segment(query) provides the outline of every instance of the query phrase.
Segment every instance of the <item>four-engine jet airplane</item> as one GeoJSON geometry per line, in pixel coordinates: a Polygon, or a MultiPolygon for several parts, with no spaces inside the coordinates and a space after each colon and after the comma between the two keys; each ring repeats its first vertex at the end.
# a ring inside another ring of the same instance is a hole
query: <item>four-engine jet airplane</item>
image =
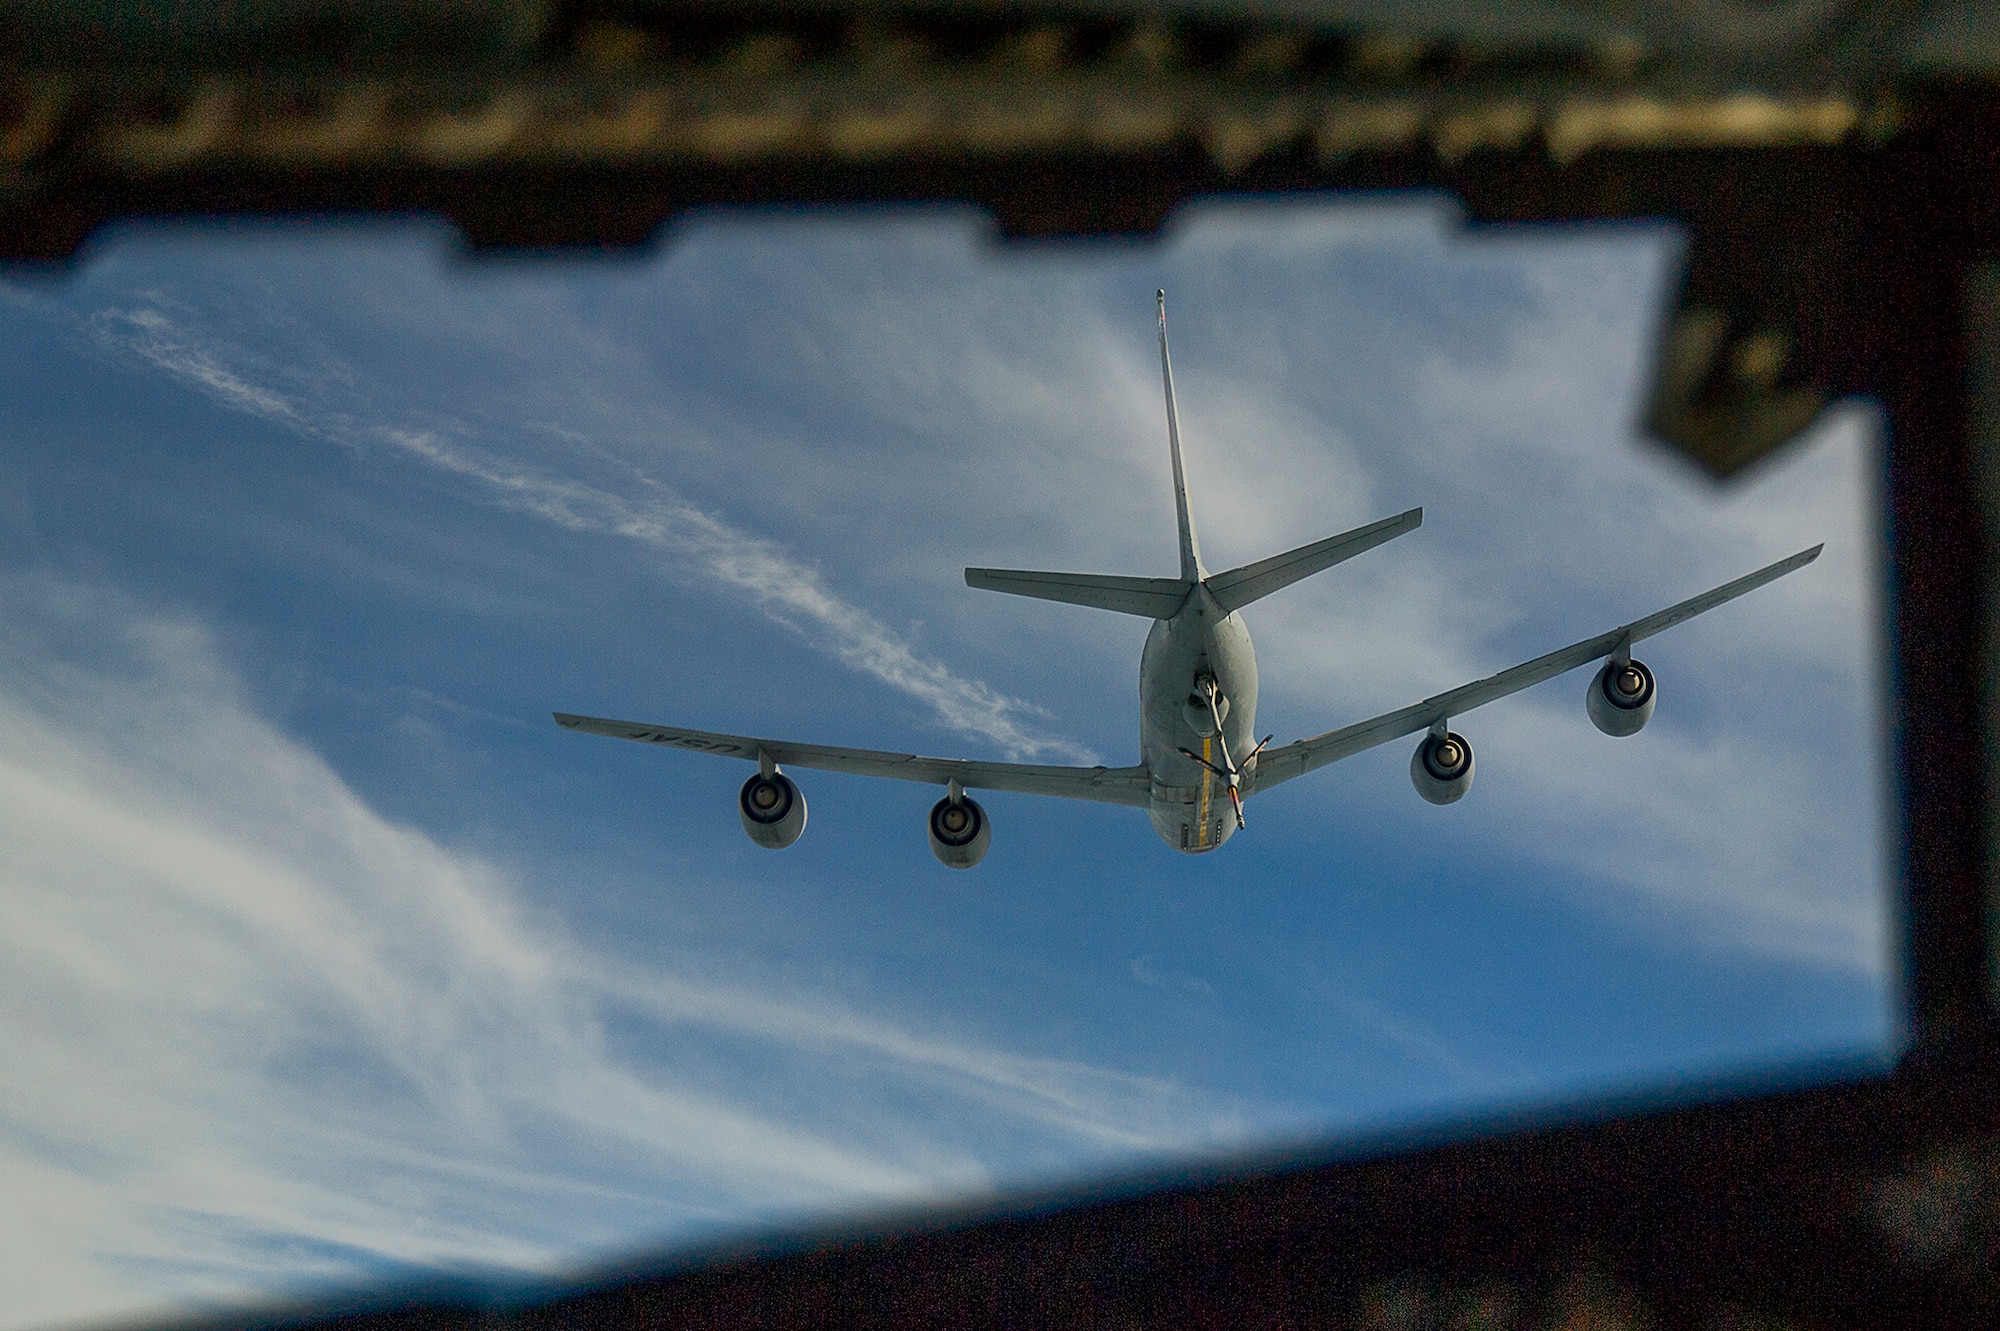
{"type": "Polygon", "coordinates": [[[1160,348],[1179,536],[1180,576],[1151,578],[974,568],[964,571],[969,586],[1153,618],[1141,661],[1140,762],[1124,768],[1051,766],[947,759],[800,743],[557,713],[554,720],[568,729],[750,760],[759,766],[738,794],[739,818],[753,842],[776,850],[793,844],[806,826],[806,802],[783,766],[895,778],[947,787],[927,819],[931,849],[945,865],[967,869],[984,857],[992,835],[987,813],[965,791],[982,788],[1143,807],[1166,843],[1189,854],[1213,851],[1244,825],[1242,800],[1320,767],[1399,737],[1423,733],[1409,768],[1418,793],[1436,805],[1464,796],[1474,777],[1473,747],[1448,724],[1466,712],[1591,662],[1606,660],[1586,690],[1587,715],[1607,735],[1632,735],[1647,723],[1657,699],[1654,675],[1630,653],[1634,644],[1798,569],[1816,558],[1822,546],[1809,549],[1644,618],[1388,714],[1271,750],[1269,736],[1253,744],[1258,678],[1251,640],[1239,611],[1259,599],[1420,526],[1420,508],[1226,572],[1210,575],[1201,562],[1184,478],[1162,291],[1158,293],[1160,348]]]}

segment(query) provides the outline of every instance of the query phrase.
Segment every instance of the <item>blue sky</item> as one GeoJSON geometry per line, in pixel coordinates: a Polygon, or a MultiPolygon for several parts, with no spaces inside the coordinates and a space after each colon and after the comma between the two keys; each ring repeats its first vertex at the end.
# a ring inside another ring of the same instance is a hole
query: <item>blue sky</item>
{"type": "Polygon", "coordinates": [[[919,211],[704,218],[644,262],[464,263],[430,226],[141,229],[111,237],[74,276],[0,289],[0,1068],[0,1268],[9,1325],[35,1326],[367,1279],[404,1266],[556,1268],[637,1248],[1341,1132],[1453,1118],[1893,1043],[1876,662],[1879,623],[1872,417],[1844,410],[1789,454],[1724,490],[1634,437],[1633,417],[1676,247],[1657,227],[1466,233],[1421,201],[1193,209],[1159,245],[992,249],[971,214],[919,211]],[[807,773],[811,827],[782,855],[754,848],[735,825],[736,765],[559,732],[552,709],[922,752],[1049,761],[1133,761],[1140,620],[969,591],[966,563],[1162,575],[1176,557],[1150,294],[1167,287],[1195,513],[1208,564],[1226,568],[1422,503],[1424,529],[1246,611],[1264,673],[1259,726],[1286,741],[1386,710],[1602,629],[1823,539],[1817,565],[1647,645],[1663,701],[1640,737],[1598,736],[1571,675],[1465,718],[1481,775],[1466,801],[1437,810],[1411,791],[1400,742],[1269,793],[1223,853],[1181,858],[1132,810],[993,795],[994,850],[971,874],[941,869],[925,847],[923,788],[807,773]]]}

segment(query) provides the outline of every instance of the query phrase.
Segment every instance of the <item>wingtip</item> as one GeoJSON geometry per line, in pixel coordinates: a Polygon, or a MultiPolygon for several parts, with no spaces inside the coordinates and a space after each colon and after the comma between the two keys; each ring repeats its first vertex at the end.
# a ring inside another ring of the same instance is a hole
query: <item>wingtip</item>
{"type": "Polygon", "coordinates": [[[552,716],[557,725],[566,729],[574,729],[581,723],[581,718],[574,715],[557,712],[553,712],[552,716]]]}
{"type": "Polygon", "coordinates": [[[1803,553],[1803,559],[1805,563],[1809,563],[1817,558],[1824,548],[1823,542],[1812,547],[1803,553]]]}
{"type": "Polygon", "coordinates": [[[1411,521],[1413,527],[1420,527],[1423,522],[1424,509],[1419,506],[1406,512],[1403,516],[1411,521]]]}

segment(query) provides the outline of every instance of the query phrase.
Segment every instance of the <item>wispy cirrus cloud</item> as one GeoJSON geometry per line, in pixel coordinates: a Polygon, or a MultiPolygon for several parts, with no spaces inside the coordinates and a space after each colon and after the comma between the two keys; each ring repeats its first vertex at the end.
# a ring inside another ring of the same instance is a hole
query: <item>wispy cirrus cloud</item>
{"type": "Polygon", "coordinates": [[[817,570],[788,553],[779,543],[748,533],[681,496],[631,463],[617,463],[623,484],[616,490],[509,459],[466,440],[462,427],[415,428],[369,418],[369,413],[319,400],[337,386],[293,366],[288,375],[302,386],[290,393],[259,380],[259,357],[220,338],[201,335],[157,307],[100,310],[92,322],[101,341],[127,352],[228,407],[344,446],[387,449],[472,485],[486,501],[576,531],[630,539],[660,554],[684,575],[718,583],[839,662],[906,695],[952,732],[990,742],[1011,759],[1098,762],[1094,752],[1037,724],[1048,713],[926,655],[870,612],[833,592],[817,570]]]}
{"type": "Polygon", "coordinates": [[[247,381],[208,351],[188,343],[170,319],[158,310],[143,308],[129,311],[106,311],[98,319],[99,330],[114,330],[122,323],[127,331],[124,341],[152,363],[195,385],[227,405],[265,417],[299,425],[309,424],[298,408],[286,395],[247,381]]]}
{"type": "MultiPolygon", "coordinates": [[[[1215,564],[1259,557],[1412,503],[1427,505],[1425,531],[1252,609],[1268,729],[1305,736],[1487,673],[1822,540],[1828,552],[1811,570],[1663,638],[1655,651],[1668,701],[1646,737],[1613,746],[1579,724],[1578,681],[1559,682],[1474,720],[1482,746],[1482,794],[1448,816],[1544,866],[1715,946],[1881,972],[1882,792],[1872,776],[1876,537],[1864,516],[1872,446],[1851,417],[1727,491],[1712,490],[1633,437],[1632,415],[1672,246],[1658,233],[1580,231],[1564,246],[1471,237],[1400,207],[1361,219],[1338,209],[1259,209],[1187,219],[1175,246],[1147,263],[1180,301],[1181,400],[1204,548],[1215,564]],[[1811,798],[1787,796],[1773,774],[1810,786],[1811,798]]],[[[1043,739],[1030,709],[951,673],[796,569],[783,550],[712,533],[644,479],[702,462],[714,491],[828,516],[813,533],[828,568],[851,528],[875,533],[865,556],[888,576],[976,547],[976,561],[1156,571],[1171,533],[1147,272],[1111,301],[1092,275],[1055,291],[1018,266],[966,262],[961,241],[933,234],[810,236],[781,224],[731,225],[685,241],[672,262],[634,284],[645,298],[577,300],[541,289],[463,300],[431,288],[390,304],[412,331],[456,310],[449,337],[474,339],[489,377],[479,384],[520,418],[592,422],[592,468],[539,470],[448,424],[368,437],[369,447],[421,448],[488,498],[572,527],[679,544],[669,562],[692,571],[724,563],[743,595],[835,654],[1010,741],[1043,739]],[[707,393],[716,438],[757,447],[682,447],[655,427],[707,393]],[[732,373],[686,368],[694,342],[724,346],[732,373]],[[953,522],[910,522],[948,498],[953,522]]],[[[222,353],[178,330],[207,327],[159,296],[152,352],[197,351],[182,378],[282,421],[311,391],[241,345],[222,353]]],[[[1044,664],[1047,609],[933,599],[934,622],[977,613],[992,678],[1021,693],[1044,664]]],[[[1128,693],[1129,661],[1108,651],[1084,684],[1128,693]]],[[[1070,637],[1065,654],[1082,658],[1129,626],[1102,624],[1070,637]]],[[[1410,802],[1402,777],[1385,761],[1368,797],[1410,802]]],[[[315,353],[292,337],[286,355],[307,364],[315,353]]]]}
{"type": "Polygon", "coordinates": [[[997,1149],[1057,1160],[1232,1140],[1237,1113],[1158,1079],[1012,1051],[815,994],[603,955],[530,906],[514,873],[381,817],[312,752],[258,716],[201,624],[145,613],[115,594],[40,578],[9,578],[0,588],[0,1032],[0,1190],[44,1200],[0,1215],[7,1325],[42,1324],[253,1288],[293,1288],[401,1265],[543,1267],[575,1252],[731,1219],[983,1188],[997,1149]],[[736,1051],[723,1067],[686,1052],[715,1039],[736,1051]],[[803,1068],[814,1088],[809,1112],[788,1100],[803,1068]]]}

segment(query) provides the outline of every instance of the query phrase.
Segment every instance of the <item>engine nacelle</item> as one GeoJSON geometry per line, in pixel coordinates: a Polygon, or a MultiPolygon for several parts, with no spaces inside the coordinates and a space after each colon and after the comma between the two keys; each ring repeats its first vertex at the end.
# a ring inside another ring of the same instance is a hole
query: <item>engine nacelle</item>
{"type": "Polygon", "coordinates": [[[1436,805],[1450,804],[1463,797],[1471,786],[1474,773],[1474,753],[1469,743],[1454,731],[1441,735],[1427,733],[1411,759],[1411,779],[1418,793],[1427,801],[1436,805]]]}
{"type": "Polygon", "coordinates": [[[991,836],[990,822],[982,807],[969,797],[960,794],[956,800],[948,796],[932,807],[928,819],[928,836],[931,849],[939,862],[956,869],[969,869],[981,861],[990,846],[991,836]]]}
{"type": "Polygon", "coordinates": [[[1652,672],[1638,660],[1629,660],[1621,666],[1608,661],[1591,680],[1586,698],[1587,709],[1591,722],[1604,734],[1616,737],[1630,736],[1643,728],[1652,715],[1656,700],[1656,684],[1652,672]]]}
{"type": "Polygon", "coordinates": [[[807,806],[804,796],[787,776],[777,772],[766,777],[761,771],[749,778],[739,792],[739,815],[746,834],[759,846],[775,850],[787,848],[797,841],[804,829],[807,818],[807,806]]]}

